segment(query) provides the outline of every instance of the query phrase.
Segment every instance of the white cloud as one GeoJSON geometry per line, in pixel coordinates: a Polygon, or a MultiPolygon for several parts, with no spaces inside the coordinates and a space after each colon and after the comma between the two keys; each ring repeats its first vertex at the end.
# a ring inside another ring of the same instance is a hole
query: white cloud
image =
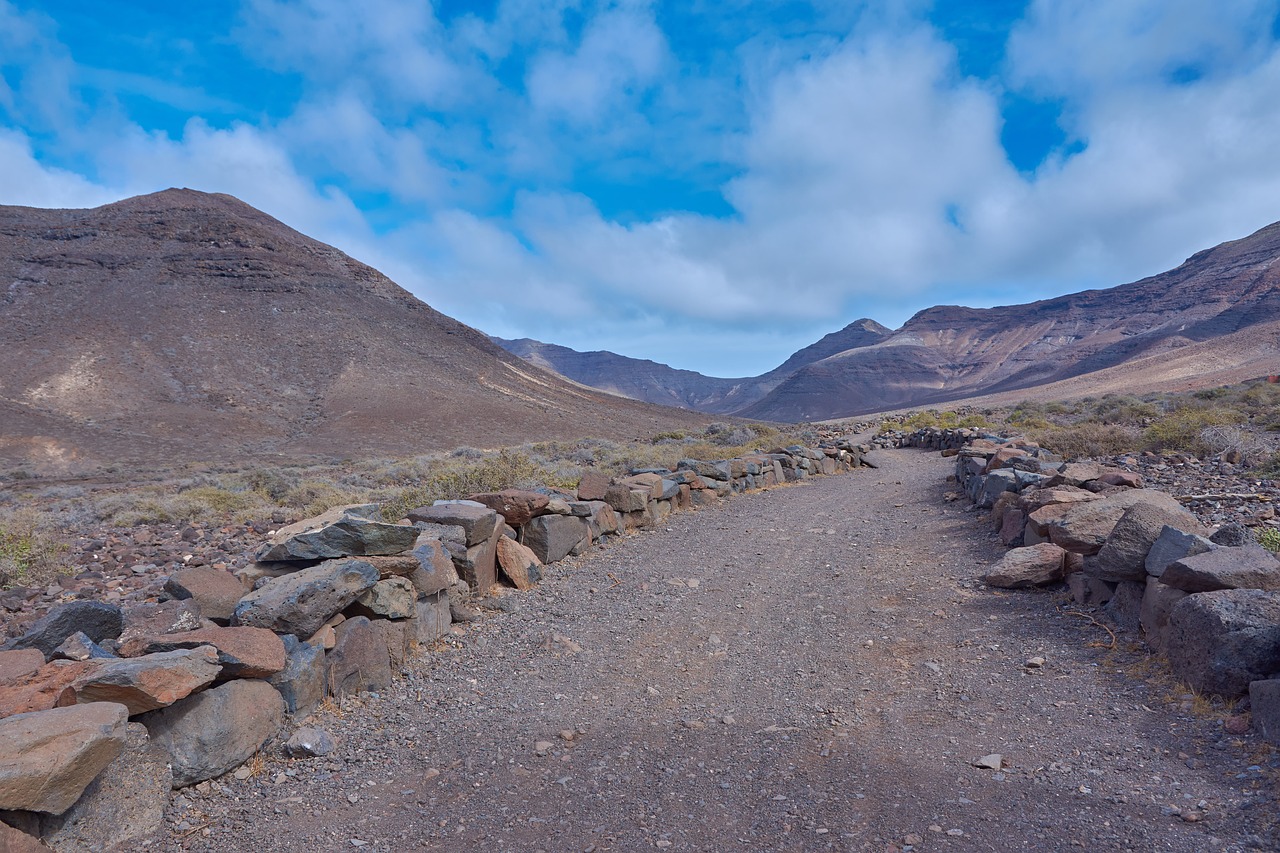
{"type": "Polygon", "coordinates": [[[70,171],[42,165],[35,157],[29,139],[20,132],[0,128],[0,171],[4,176],[0,191],[0,203],[37,207],[64,208],[92,207],[118,200],[120,196],[118,192],[99,186],[70,171]]]}

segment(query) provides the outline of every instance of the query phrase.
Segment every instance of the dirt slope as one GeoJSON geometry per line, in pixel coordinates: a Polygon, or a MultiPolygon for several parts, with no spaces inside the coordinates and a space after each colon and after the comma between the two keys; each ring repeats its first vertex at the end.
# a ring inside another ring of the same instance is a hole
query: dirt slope
{"type": "Polygon", "coordinates": [[[631,538],[573,564],[557,564],[539,590],[504,599],[512,611],[480,622],[389,691],[317,720],[344,743],[331,758],[291,762],[272,758],[259,777],[182,795],[169,810],[174,833],[163,850],[212,850],[670,851],[1177,851],[1276,850],[1275,759],[1203,717],[1134,652],[1106,650],[1107,634],[1083,618],[1063,612],[1056,592],[994,593],[975,580],[1000,551],[970,513],[944,499],[947,460],[906,449],[880,454],[883,467],[739,498],[722,507],[672,517],[668,529],[631,538]],[[974,758],[1002,753],[1001,771],[973,767],[974,758]]]}
{"type": "Polygon", "coordinates": [[[0,464],[52,469],[122,461],[135,464],[258,458],[357,457],[582,436],[635,437],[703,419],[602,394],[529,365],[502,350],[482,334],[435,311],[373,269],[228,196],[170,189],[91,210],[50,210],[0,206],[0,402],[6,417],[0,436],[0,464]]]}

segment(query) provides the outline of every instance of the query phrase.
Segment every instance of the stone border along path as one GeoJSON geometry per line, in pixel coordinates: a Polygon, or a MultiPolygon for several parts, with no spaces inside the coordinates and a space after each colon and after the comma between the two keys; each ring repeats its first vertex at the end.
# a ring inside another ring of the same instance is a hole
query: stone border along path
{"type": "Polygon", "coordinates": [[[223,779],[184,791],[171,802],[165,851],[464,850],[932,851],[937,850],[1241,851],[1277,849],[1272,759],[1256,764],[1258,741],[1232,736],[1169,689],[1144,653],[1124,647],[1108,651],[1101,628],[1065,614],[1060,592],[991,590],[977,580],[1004,550],[964,504],[945,500],[951,461],[917,449],[877,451],[880,470],[814,480],[670,518],[662,528],[557,565],[538,588],[501,598],[508,613],[472,624],[382,695],[354,697],[317,719],[339,745],[328,757],[291,760],[270,755],[256,777],[223,779]]]}

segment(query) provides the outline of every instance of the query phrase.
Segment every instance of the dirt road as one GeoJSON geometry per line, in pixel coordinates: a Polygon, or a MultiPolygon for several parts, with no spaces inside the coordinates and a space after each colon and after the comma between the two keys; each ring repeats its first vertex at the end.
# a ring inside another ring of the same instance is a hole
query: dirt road
{"type": "Polygon", "coordinates": [[[664,529],[630,538],[574,562],[557,564],[539,590],[502,598],[513,608],[476,624],[389,691],[317,719],[341,744],[327,759],[268,759],[258,776],[189,791],[173,802],[168,849],[283,851],[345,850],[680,851],[1224,851],[1276,849],[1274,758],[1249,737],[1235,737],[1126,642],[1110,651],[1106,632],[1068,607],[1060,592],[997,593],[976,580],[1001,550],[963,502],[945,502],[947,462],[934,453],[905,450],[880,453],[881,467],[737,498],[721,507],[675,516],[664,529]]]}

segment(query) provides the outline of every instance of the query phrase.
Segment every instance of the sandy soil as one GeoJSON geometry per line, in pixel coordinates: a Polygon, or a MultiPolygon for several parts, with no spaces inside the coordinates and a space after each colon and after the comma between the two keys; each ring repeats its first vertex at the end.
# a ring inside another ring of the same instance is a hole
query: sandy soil
{"type": "Polygon", "coordinates": [[[1249,735],[1234,736],[1137,647],[1108,648],[1107,631],[1071,610],[1060,590],[1005,594],[976,580],[1001,550],[964,502],[946,502],[948,463],[935,453],[901,449],[878,454],[882,467],[738,498],[719,507],[673,517],[667,528],[633,537],[553,570],[539,590],[500,598],[505,608],[444,643],[384,695],[363,697],[314,720],[339,740],[339,750],[324,759],[269,758],[254,778],[217,782],[174,798],[165,850],[714,851],[1228,851],[1277,849],[1274,755],[1249,735]],[[994,752],[1004,756],[1000,770],[973,765],[994,752]]]}

